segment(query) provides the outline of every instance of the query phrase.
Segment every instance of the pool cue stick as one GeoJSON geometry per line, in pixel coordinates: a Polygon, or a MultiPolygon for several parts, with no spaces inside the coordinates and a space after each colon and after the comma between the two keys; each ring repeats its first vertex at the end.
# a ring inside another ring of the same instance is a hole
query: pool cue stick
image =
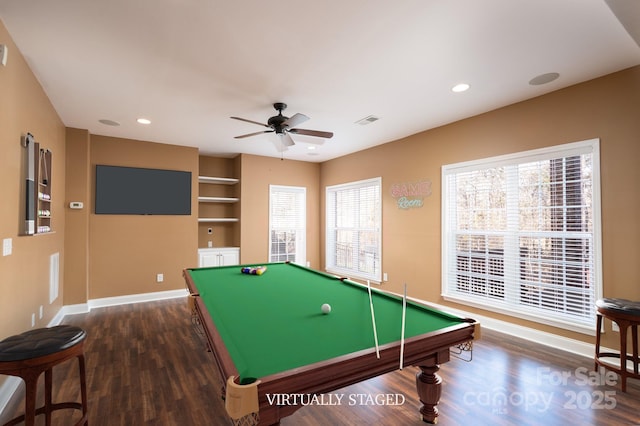
{"type": "Polygon", "coordinates": [[[404,369],[403,368],[404,347],[405,335],[405,330],[406,308],[407,286],[405,282],[404,287],[403,305],[402,314],[402,325],[401,336],[400,359],[400,370],[404,369]]]}
{"type": "Polygon", "coordinates": [[[370,308],[372,321],[372,325],[373,329],[375,345],[376,349],[376,355],[378,359],[380,358],[379,349],[378,339],[377,334],[377,329],[376,325],[374,309],[372,299],[371,289],[369,280],[367,280],[368,292],[370,304],[370,308]]]}

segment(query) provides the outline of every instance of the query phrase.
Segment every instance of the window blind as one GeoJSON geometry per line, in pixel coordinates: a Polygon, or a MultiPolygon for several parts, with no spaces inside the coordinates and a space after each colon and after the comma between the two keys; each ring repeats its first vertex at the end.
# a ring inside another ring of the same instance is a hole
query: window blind
{"type": "Polygon", "coordinates": [[[595,316],[595,300],[601,293],[600,263],[599,194],[599,169],[598,140],[593,140],[443,167],[443,295],[460,301],[568,328],[593,328],[595,316]]]}
{"type": "Polygon", "coordinates": [[[379,282],[381,278],[381,177],[334,186],[326,187],[326,260],[327,270],[338,275],[379,282]]]}
{"type": "Polygon", "coordinates": [[[288,261],[304,265],[306,261],[306,188],[300,187],[270,185],[270,243],[269,256],[270,262],[281,262],[288,261]]]}

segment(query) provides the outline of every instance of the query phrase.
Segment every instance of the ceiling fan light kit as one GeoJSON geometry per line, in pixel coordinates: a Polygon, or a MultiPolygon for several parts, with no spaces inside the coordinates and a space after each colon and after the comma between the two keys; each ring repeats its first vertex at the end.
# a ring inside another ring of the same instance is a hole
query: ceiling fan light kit
{"type": "MultiPolygon", "coordinates": [[[[296,144],[289,134],[296,134],[328,139],[334,136],[332,132],[321,131],[297,128],[297,126],[309,120],[309,117],[303,114],[297,113],[290,117],[286,117],[282,113],[287,107],[286,103],[278,102],[273,104],[274,109],[278,110],[278,115],[273,116],[268,119],[267,124],[239,117],[232,116],[231,118],[269,128],[271,130],[264,130],[234,137],[240,139],[267,133],[275,133],[277,139],[273,142],[279,152],[286,151],[288,146],[292,146],[296,144]]],[[[308,142],[312,143],[323,144],[323,139],[316,142],[309,140],[308,142]]]]}

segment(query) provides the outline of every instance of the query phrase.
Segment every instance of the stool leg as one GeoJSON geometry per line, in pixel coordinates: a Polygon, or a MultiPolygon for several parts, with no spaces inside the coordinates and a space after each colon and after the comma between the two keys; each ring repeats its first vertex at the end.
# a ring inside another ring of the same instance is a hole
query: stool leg
{"type": "Polygon", "coordinates": [[[638,344],[638,331],[637,324],[633,324],[632,327],[632,336],[633,354],[634,374],[638,374],[639,373],[638,368],[639,368],[638,363],[639,365],[638,344]]]}
{"type": "Polygon", "coordinates": [[[620,330],[620,368],[621,382],[622,391],[626,393],[626,375],[627,371],[626,367],[627,355],[627,331],[628,325],[626,321],[621,321],[618,323],[620,330]]]}
{"type": "Polygon", "coordinates": [[[87,395],[86,380],[85,359],[83,354],[78,356],[79,364],[80,383],[81,387],[81,392],[82,408],[83,416],[85,419],[85,425],[88,424],[88,404],[87,395]]]}
{"type": "Polygon", "coordinates": [[[37,375],[30,375],[27,377],[23,377],[26,386],[25,397],[25,426],[34,426],[35,424],[36,399],[37,395],[37,386],[38,382],[39,374],[37,375]]]}
{"type": "Polygon", "coordinates": [[[46,426],[51,426],[52,404],[52,368],[50,368],[45,371],[45,404],[44,408],[45,416],[45,422],[46,426]]]}
{"type": "MultiPolygon", "coordinates": [[[[597,313],[596,339],[595,348],[595,360],[597,361],[599,359],[600,355],[600,348],[601,334],[602,322],[603,320],[601,315],[597,313]]],[[[594,369],[597,373],[598,369],[598,363],[594,362],[594,369]]]]}

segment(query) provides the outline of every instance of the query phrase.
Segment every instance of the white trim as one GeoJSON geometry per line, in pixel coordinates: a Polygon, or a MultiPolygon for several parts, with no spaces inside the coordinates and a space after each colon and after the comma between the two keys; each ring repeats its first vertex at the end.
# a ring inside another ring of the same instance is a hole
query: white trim
{"type": "Polygon", "coordinates": [[[382,187],[382,177],[378,176],[373,178],[333,185],[325,187],[325,256],[326,270],[335,275],[352,277],[363,281],[382,282],[383,249],[382,238],[383,212],[382,187]],[[378,243],[378,265],[377,270],[370,274],[366,273],[362,273],[356,269],[343,268],[335,265],[333,254],[336,249],[336,242],[332,231],[336,228],[335,211],[335,204],[333,195],[342,190],[350,190],[370,186],[377,186],[377,196],[380,204],[378,208],[379,220],[376,231],[378,243]]]}
{"type": "Polygon", "coordinates": [[[14,394],[18,389],[22,381],[19,377],[11,376],[7,376],[6,379],[0,388],[0,418],[4,414],[4,410],[11,400],[14,394]]]}
{"type": "MultiPolygon", "coordinates": [[[[519,325],[489,317],[450,308],[451,307],[428,302],[429,305],[439,309],[453,313],[459,316],[472,318],[480,323],[481,329],[484,328],[527,340],[536,343],[593,359],[595,352],[595,346],[592,344],[550,333],[519,325]]],[[[601,351],[615,352],[615,350],[607,348],[601,347],[601,351]]],[[[593,333],[595,334],[595,323],[593,333]]]]}
{"type": "Polygon", "coordinates": [[[481,166],[491,163],[491,167],[514,165],[524,162],[530,162],[548,159],[552,157],[563,157],[575,155],[591,154],[593,167],[592,188],[593,251],[594,255],[593,260],[594,301],[602,297],[603,276],[602,271],[602,237],[601,214],[600,138],[595,138],[586,140],[554,146],[480,159],[442,166],[441,173],[441,266],[442,270],[441,279],[441,288],[442,296],[447,300],[496,312],[532,321],[586,334],[594,335],[595,331],[588,325],[583,324],[578,321],[572,322],[561,317],[553,317],[554,313],[546,314],[527,310],[524,305],[505,307],[501,307],[499,303],[484,302],[479,298],[465,297],[465,295],[451,292],[449,280],[449,267],[451,262],[456,261],[450,259],[450,241],[447,230],[451,203],[455,203],[455,198],[448,193],[447,179],[451,176],[461,172],[477,170],[481,166]]]}
{"type": "Polygon", "coordinates": [[[490,162],[494,166],[500,166],[518,164],[522,159],[531,162],[549,159],[551,153],[555,157],[579,155],[599,152],[599,138],[594,138],[585,140],[525,151],[473,160],[452,164],[442,166],[442,174],[456,173],[468,170],[475,170],[478,165],[483,165],[490,162]]]}
{"type": "MultiPolygon", "coordinates": [[[[588,335],[595,336],[595,329],[593,326],[581,325],[565,321],[553,317],[554,313],[549,311],[549,316],[543,317],[536,313],[527,313],[524,306],[521,310],[509,309],[509,306],[502,308],[493,303],[489,309],[493,312],[508,315],[514,317],[555,327],[588,335]]],[[[486,310],[489,308],[478,301],[470,298],[466,299],[457,295],[443,295],[442,296],[445,300],[486,310]]]]}
{"type": "Polygon", "coordinates": [[[89,311],[94,308],[99,308],[104,307],[137,303],[184,297],[188,296],[188,292],[186,288],[181,290],[171,290],[159,292],[110,297],[98,299],[89,300],[88,305],[89,311]]]}
{"type": "Polygon", "coordinates": [[[299,214],[300,223],[295,228],[297,233],[296,238],[295,259],[294,263],[304,266],[307,262],[306,250],[307,242],[306,233],[307,235],[307,188],[303,186],[269,185],[269,210],[268,247],[267,255],[270,262],[272,261],[272,233],[274,232],[273,219],[273,198],[274,192],[286,192],[297,195],[302,197],[299,214]]]}

